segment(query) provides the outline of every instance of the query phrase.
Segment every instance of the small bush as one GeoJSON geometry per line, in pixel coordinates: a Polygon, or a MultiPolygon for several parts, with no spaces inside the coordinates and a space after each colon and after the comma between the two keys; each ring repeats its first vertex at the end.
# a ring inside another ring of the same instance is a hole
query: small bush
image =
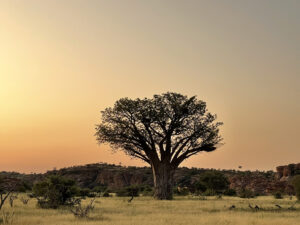
{"type": "Polygon", "coordinates": [[[281,192],[277,192],[273,194],[274,198],[277,199],[282,199],[283,197],[281,192]]]}
{"type": "Polygon", "coordinates": [[[194,184],[195,192],[195,193],[199,193],[198,194],[206,191],[207,187],[206,186],[203,182],[199,181],[198,181],[194,184]]]}
{"type": "Polygon", "coordinates": [[[240,191],[239,196],[241,198],[252,198],[256,197],[255,193],[252,191],[248,189],[244,189],[240,191]]]}
{"type": "Polygon", "coordinates": [[[88,197],[91,192],[92,191],[88,188],[82,188],[78,190],[78,196],[83,197],[88,197]]]}
{"type": "Polygon", "coordinates": [[[229,185],[229,182],[227,178],[222,172],[216,171],[207,171],[201,174],[200,173],[199,179],[195,184],[195,188],[197,192],[203,192],[207,194],[205,195],[212,195],[221,194],[228,189],[229,185]]]}
{"type": "Polygon", "coordinates": [[[148,185],[143,185],[145,186],[141,186],[140,189],[140,193],[144,196],[153,196],[154,190],[153,192],[153,188],[148,185]]]}
{"type": "Polygon", "coordinates": [[[137,197],[139,194],[139,188],[136,186],[127,186],[129,187],[125,187],[121,189],[116,192],[116,195],[120,197],[133,196],[137,197]]]}
{"type": "Polygon", "coordinates": [[[105,191],[103,194],[103,197],[110,197],[110,196],[109,192],[105,191]]]}
{"type": "Polygon", "coordinates": [[[186,187],[178,187],[173,189],[173,193],[180,196],[186,196],[190,194],[188,193],[190,193],[188,188],[186,187]]]}
{"type": "Polygon", "coordinates": [[[135,197],[139,196],[139,188],[135,186],[127,186],[129,187],[125,187],[121,189],[116,192],[117,196],[122,197],[135,196],[135,197]]]}
{"type": "Polygon", "coordinates": [[[217,194],[215,190],[211,189],[207,189],[204,193],[203,191],[203,195],[206,196],[215,196],[217,194]]]}
{"type": "Polygon", "coordinates": [[[236,196],[237,195],[236,190],[232,189],[229,189],[225,191],[224,194],[224,195],[229,196],[236,196]]]}
{"type": "Polygon", "coordinates": [[[92,190],[95,194],[96,192],[98,196],[100,196],[102,192],[103,193],[107,191],[107,186],[105,185],[101,185],[99,186],[95,186],[92,190]]]}

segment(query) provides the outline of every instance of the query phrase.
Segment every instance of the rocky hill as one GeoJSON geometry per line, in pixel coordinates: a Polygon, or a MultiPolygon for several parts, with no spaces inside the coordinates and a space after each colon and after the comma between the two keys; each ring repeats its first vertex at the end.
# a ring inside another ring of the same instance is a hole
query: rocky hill
{"type": "MultiPolygon", "coordinates": [[[[110,190],[114,191],[126,186],[133,185],[146,185],[153,186],[153,182],[151,169],[148,167],[126,167],[102,163],[98,163],[96,164],[90,164],[82,166],[76,166],[55,170],[49,171],[44,174],[25,174],[4,172],[0,172],[0,177],[5,180],[6,185],[10,185],[12,183],[18,183],[28,189],[32,186],[34,182],[41,180],[50,175],[56,174],[64,176],[75,180],[80,187],[92,188],[96,186],[107,186],[110,190]]],[[[298,164],[292,164],[284,166],[280,166],[276,168],[276,172],[272,171],[263,172],[261,171],[247,171],[225,170],[220,171],[227,176],[230,183],[230,188],[237,190],[248,189],[259,194],[270,194],[278,191],[283,192],[288,194],[293,193],[293,188],[289,184],[289,180],[295,175],[300,173],[300,163],[298,164]]],[[[176,171],[175,178],[175,185],[183,187],[192,187],[197,180],[200,174],[208,170],[208,169],[191,168],[181,167],[176,171]]]]}

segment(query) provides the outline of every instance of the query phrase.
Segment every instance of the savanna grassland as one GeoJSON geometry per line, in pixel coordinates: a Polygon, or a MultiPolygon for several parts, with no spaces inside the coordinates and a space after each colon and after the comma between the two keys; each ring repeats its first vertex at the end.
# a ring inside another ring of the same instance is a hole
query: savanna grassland
{"type": "MultiPolygon", "coordinates": [[[[12,209],[7,202],[0,213],[6,212],[7,214],[14,212],[13,221],[11,224],[20,225],[83,225],[87,224],[92,225],[96,224],[111,225],[160,225],[164,224],[185,225],[194,225],[198,224],[213,225],[294,225],[300,224],[300,203],[296,204],[293,210],[287,209],[296,202],[295,196],[291,201],[289,198],[279,199],[275,199],[271,196],[265,197],[258,197],[254,199],[243,199],[236,197],[224,197],[220,199],[213,197],[209,197],[204,200],[199,197],[186,196],[184,197],[176,197],[171,201],[163,201],[155,200],[150,197],[140,197],[134,198],[132,202],[128,204],[128,198],[122,197],[117,197],[97,198],[95,202],[95,207],[88,218],[83,219],[77,218],[67,208],[55,209],[41,209],[36,206],[36,200],[32,198],[26,206],[17,198],[12,209]],[[257,205],[262,208],[258,210],[249,208],[249,203],[253,206],[257,205]],[[237,208],[229,210],[233,204],[237,208]],[[275,206],[276,204],[280,205],[282,210],[275,206]]],[[[90,201],[87,199],[83,201],[83,205],[90,201]]]]}

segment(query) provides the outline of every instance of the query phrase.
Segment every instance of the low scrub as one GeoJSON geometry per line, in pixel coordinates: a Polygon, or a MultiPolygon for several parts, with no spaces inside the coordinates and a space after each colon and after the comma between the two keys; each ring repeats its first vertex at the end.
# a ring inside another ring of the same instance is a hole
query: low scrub
{"type": "Polygon", "coordinates": [[[252,191],[248,189],[244,189],[240,191],[238,196],[241,198],[255,198],[257,195],[252,191]]]}
{"type": "Polygon", "coordinates": [[[33,193],[36,198],[37,198],[38,202],[38,206],[42,208],[58,208],[59,206],[66,205],[70,205],[74,204],[74,198],[78,192],[78,188],[75,185],[75,181],[59,176],[54,175],[56,176],[51,176],[45,180],[40,182],[36,183],[33,188],[33,193]]]}
{"type": "Polygon", "coordinates": [[[282,193],[280,192],[275,192],[273,195],[275,199],[283,199],[282,193]]]}
{"type": "Polygon", "coordinates": [[[137,197],[138,195],[139,197],[139,187],[135,186],[127,186],[129,187],[125,187],[121,189],[116,192],[116,195],[120,197],[133,196],[137,197]]]}

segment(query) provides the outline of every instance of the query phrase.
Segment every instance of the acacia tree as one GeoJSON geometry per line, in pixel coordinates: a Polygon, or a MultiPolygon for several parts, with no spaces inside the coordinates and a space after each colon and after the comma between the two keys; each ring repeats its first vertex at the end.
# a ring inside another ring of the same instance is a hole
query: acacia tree
{"type": "Polygon", "coordinates": [[[169,92],[159,95],[154,95],[152,99],[147,98],[134,100],[126,98],[122,98],[115,103],[114,107],[107,108],[101,112],[102,116],[102,120],[100,124],[96,126],[96,136],[98,143],[109,143],[113,150],[122,150],[127,154],[132,157],[138,158],[150,164],[153,173],[154,183],[154,197],[158,199],[172,199],[173,179],[176,168],[186,159],[201,152],[210,152],[215,150],[217,145],[222,140],[219,134],[219,126],[223,124],[215,121],[217,116],[207,112],[205,101],[197,100],[196,96],[189,97],[176,93],[169,92]]]}
{"type": "Polygon", "coordinates": [[[10,184],[6,184],[5,186],[5,181],[1,176],[0,178],[0,210],[1,210],[5,202],[14,190],[15,186],[16,185],[10,184]]]}

